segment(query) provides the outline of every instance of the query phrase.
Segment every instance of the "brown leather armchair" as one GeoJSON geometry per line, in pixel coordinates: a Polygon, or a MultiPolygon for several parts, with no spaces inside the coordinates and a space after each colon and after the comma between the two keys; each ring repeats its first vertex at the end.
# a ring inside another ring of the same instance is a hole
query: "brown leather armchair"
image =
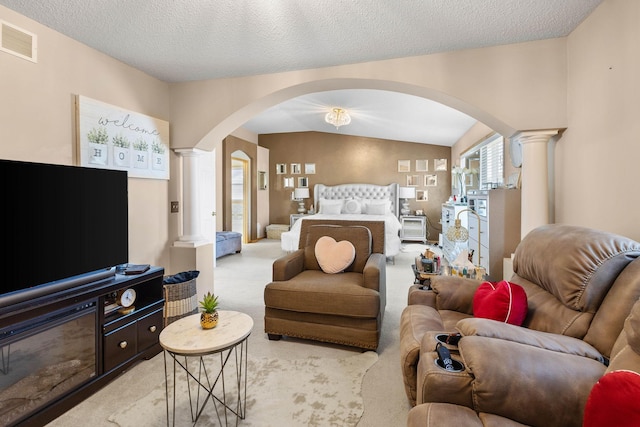
{"type": "Polygon", "coordinates": [[[369,222],[366,227],[361,225],[313,225],[314,221],[302,220],[300,249],[276,260],[273,265],[273,281],[266,286],[264,291],[265,313],[265,331],[272,340],[280,339],[282,335],[334,343],[375,350],[378,346],[386,301],[386,259],[384,253],[384,222],[369,222]],[[348,240],[356,247],[355,261],[342,273],[330,274],[322,272],[315,255],[315,242],[322,236],[331,236],[337,241],[348,240]]]}
{"type": "Polygon", "coordinates": [[[407,394],[412,403],[441,402],[465,406],[473,411],[496,415],[527,425],[579,425],[586,395],[592,386],[603,373],[615,342],[633,305],[640,295],[640,243],[623,237],[591,229],[561,225],[548,225],[530,232],[516,249],[514,260],[514,275],[510,280],[526,290],[529,309],[523,327],[473,317],[473,295],[480,281],[445,276],[432,279],[433,290],[425,291],[414,299],[420,303],[406,306],[401,318],[401,360],[407,394]],[[457,346],[449,346],[454,360],[461,362],[465,368],[459,372],[447,372],[436,366],[435,337],[440,332],[459,332],[462,336],[457,346]]]}

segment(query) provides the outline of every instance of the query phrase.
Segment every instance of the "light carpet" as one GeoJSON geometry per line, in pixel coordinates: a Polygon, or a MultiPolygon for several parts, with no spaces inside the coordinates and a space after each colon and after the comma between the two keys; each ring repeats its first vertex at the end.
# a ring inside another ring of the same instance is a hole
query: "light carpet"
{"type": "MultiPolygon", "coordinates": [[[[243,244],[242,252],[218,258],[214,274],[214,284],[204,285],[211,288],[220,297],[221,309],[241,311],[250,315],[254,321],[254,329],[249,338],[248,353],[250,360],[273,359],[289,363],[314,357],[333,361],[363,355],[361,351],[354,348],[287,337],[279,341],[269,341],[264,331],[264,312],[263,293],[265,284],[271,279],[273,261],[283,254],[279,240],[264,239],[255,243],[243,244]]],[[[395,258],[395,262],[387,263],[387,303],[377,355],[378,359],[367,371],[361,380],[364,411],[357,425],[361,427],[405,426],[407,414],[411,407],[405,394],[401,370],[399,346],[399,331],[400,315],[407,303],[407,291],[415,279],[411,267],[417,255],[425,250],[425,245],[410,243],[395,258]]],[[[50,424],[49,427],[65,427],[89,424],[93,427],[116,426],[109,418],[126,407],[136,408],[123,425],[146,426],[145,417],[137,414],[146,413],[147,400],[141,400],[151,392],[151,384],[161,384],[165,373],[161,354],[148,361],[141,362],[50,424]]],[[[246,419],[239,422],[240,426],[262,426],[262,408],[247,408],[246,419]]],[[[296,405],[285,404],[280,400],[272,404],[283,406],[286,414],[293,413],[296,405]]],[[[161,410],[161,417],[165,417],[164,400],[164,394],[156,404],[161,410]]],[[[340,422],[317,422],[323,426],[344,426],[348,424],[340,422]]],[[[198,426],[220,425],[217,421],[206,423],[199,421],[198,426]]],[[[348,402],[352,398],[336,398],[341,403],[348,402]]],[[[291,392],[295,392],[300,382],[293,384],[291,392]]],[[[279,398],[275,393],[270,393],[269,399],[279,398]]],[[[199,293],[203,282],[198,280],[199,293]]],[[[281,422],[277,425],[287,426],[287,422],[281,422]]],[[[331,369],[323,370],[317,369],[327,374],[331,369]]],[[[284,376],[296,377],[288,373],[284,376]]]]}
{"type": "MultiPolygon", "coordinates": [[[[248,372],[246,410],[251,416],[240,423],[244,426],[266,427],[275,426],[355,426],[361,418],[364,408],[361,392],[362,379],[367,370],[378,360],[376,352],[367,352],[339,359],[330,359],[311,356],[305,359],[290,360],[248,357],[248,372]]],[[[164,382],[147,385],[153,388],[147,395],[123,407],[108,417],[108,421],[118,426],[125,427],[158,426],[166,423],[166,406],[164,382]]],[[[177,387],[176,408],[176,425],[188,425],[191,421],[185,371],[179,371],[176,380],[177,387]]],[[[217,409],[221,418],[224,414],[220,404],[215,405],[209,400],[197,425],[218,425],[217,409]]],[[[226,382],[228,401],[234,402],[231,381],[226,382]]],[[[228,372],[235,374],[235,367],[227,365],[224,376],[229,380],[228,372]]],[[[206,361],[213,366],[219,366],[219,358],[213,357],[206,361]]],[[[151,363],[163,364],[162,357],[155,357],[151,363]]],[[[229,410],[227,414],[231,423],[235,425],[235,418],[229,410]]],[[[217,395],[221,396],[220,381],[216,387],[217,395]]],[[[192,392],[195,397],[195,387],[192,380],[192,392]]]]}

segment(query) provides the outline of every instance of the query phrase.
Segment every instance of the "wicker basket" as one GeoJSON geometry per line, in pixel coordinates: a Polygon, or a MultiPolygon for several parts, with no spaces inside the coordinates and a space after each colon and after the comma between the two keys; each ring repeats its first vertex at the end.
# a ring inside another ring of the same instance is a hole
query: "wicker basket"
{"type": "Polygon", "coordinates": [[[269,239],[281,239],[281,233],[289,231],[289,226],[285,224],[271,224],[266,227],[267,237],[269,239]]]}
{"type": "Polygon", "coordinates": [[[196,283],[196,278],[185,282],[174,284],[163,284],[165,301],[164,316],[164,327],[181,318],[198,312],[198,307],[196,283]]]}

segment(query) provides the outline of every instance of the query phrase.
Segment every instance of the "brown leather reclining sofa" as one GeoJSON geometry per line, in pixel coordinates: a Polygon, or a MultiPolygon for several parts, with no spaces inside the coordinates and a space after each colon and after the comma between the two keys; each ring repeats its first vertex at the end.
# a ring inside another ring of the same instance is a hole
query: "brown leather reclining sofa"
{"type": "MultiPolygon", "coordinates": [[[[604,373],[625,320],[640,295],[640,243],[617,235],[580,227],[560,225],[542,226],[529,233],[516,249],[513,265],[515,274],[509,281],[523,287],[527,294],[528,312],[523,325],[519,326],[473,317],[473,295],[481,282],[457,277],[441,276],[432,279],[432,290],[413,291],[401,318],[401,361],[407,396],[413,404],[440,402],[465,407],[491,421],[486,425],[581,426],[585,402],[591,388],[604,373]],[[453,359],[462,363],[462,370],[453,373],[437,366],[436,334],[455,332],[462,334],[458,344],[448,346],[453,359]]],[[[419,418],[410,418],[410,425],[468,425],[464,424],[432,424],[414,421],[419,418]]]]}
{"type": "MultiPolygon", "coordinates": [[[[491,426],[510,427],[523,426],[521,424],[509,419],[494,414],[482,412],[478,413],[468,407],[446,403],[424,403],[413,408],[409,413],[407,426],[412,427],[440,427],[445,426],[468,427],[487,427],[491,426]]],[[[636,378],[636,387],[631,388],[629,383],[609,383],[610,387],[619,390],[628,387],[626,393],[627,400],[615,401],[619,396],[613,396],[609,399],[605,397],[598,401],[592,400],[594,396],[593,390],[585,403],[584,399],[584,393],[580,393],[580,406],[591,404],[583,421],[585,426],[624,426],[638,425],[637,397],[633,396],[637,391],[638,376],[636,378]],[[601,413],[597,420],[593,421],[587,416],[601,413]]],[[[606,369],[605,375],[619,373],[624,371],[640,373],[640,300],[634,305],[630,316],[626,319],[624,328],[617,340],[612,350],[612,357],[609,365],[606,369]]],[[[539,425],[546,425],[541,415],[539,425]]],[[[539,390],[538,392],[550,393],[552,390],[539,390]]],[[[541,413],[545,413],[545,408],[537,408],[541,413]]],[[[573,425],[579,425],[580,420],[576,419],[573,425]]]]}

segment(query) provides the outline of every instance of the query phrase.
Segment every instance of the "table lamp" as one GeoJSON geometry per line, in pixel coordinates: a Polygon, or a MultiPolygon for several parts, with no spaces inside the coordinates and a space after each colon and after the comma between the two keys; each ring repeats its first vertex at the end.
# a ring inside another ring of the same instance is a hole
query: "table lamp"
{"type": "Polygon", "coordinates": [[[304,204],[304,199],[306,199],[310,197],[310,195],[309,188],[295,188],[294,191],[294,200],[298,201],[298,213],[303,214],[307,211],[306,210],[304,204]]]}
{"type": "Polygon", "coordinates": [[[466,242],[469,237],[469,230],[461,225],[460,214],[464,212],[470,212],[476,216],[478,220],[478,260],[477,265],[480,266],[481,254],[480,250],[481,246],[481,237],[480,222],[481,224],[480,216],[472,209],[467,208],[459,211],[457,215],[453,226],[448,228],[446,234],[447,239],[453,242],[466,242]]]}
{"type": "Polygon", "coordinates": [[[399,187],[399,198],[403,200],[402,205],[401,211],[401,215],[409,215],[410,212],[408,199],[414,199],[416,196],[416,192],[415,187],[399,187]]]}

